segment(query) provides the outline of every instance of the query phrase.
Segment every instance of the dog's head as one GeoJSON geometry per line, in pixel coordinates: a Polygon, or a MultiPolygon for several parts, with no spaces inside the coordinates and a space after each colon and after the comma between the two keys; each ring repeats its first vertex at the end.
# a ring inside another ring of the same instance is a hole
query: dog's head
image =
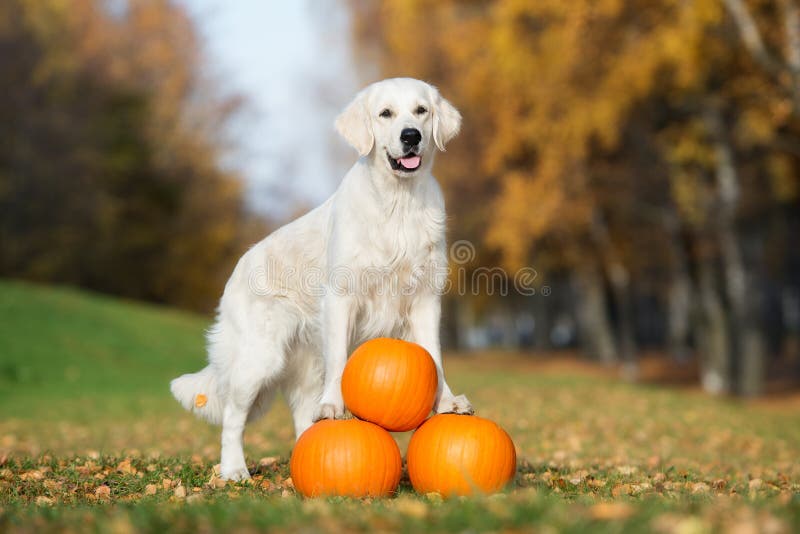
{"type": "Polygon", "coordinates": [[[424,168],[430,168],[436,147],[444,152],[446,143],[459,132],[462,116],[450,103],[441,96],[436,88],[424,82],[409,78],[393,78],[374,83],[361,91],[336,120],[336,130],[363,156],[371,155],[376,159],[381,159],[391,172],[402,177],[411,177],[424,168]]]}

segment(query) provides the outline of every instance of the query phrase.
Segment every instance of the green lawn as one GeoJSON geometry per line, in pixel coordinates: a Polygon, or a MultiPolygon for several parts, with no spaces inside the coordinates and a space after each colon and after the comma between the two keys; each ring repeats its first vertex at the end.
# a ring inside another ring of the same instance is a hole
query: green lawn
{"type": "MultiPolygon", "coordinates": [[[[451,386],[469,396],[480,415],[494,419],[510,432],[518,447],[520,466],[515,486],[497,496],[446,500],[433,496],[416,496],[404,480],[398,498],[382,500],[300,499],[292,491],[287,464],[293,437],[288,413],[282,403],[247,432],[247,455],[256,476],[250,484],[209,484],[218,455],[218,431],[181,410],[168,393],[168,379],[200,368],[204,364],[203,334],[208,318],[67,290],[0,281],[0,531],[96,530],[201,531],[273,526],[281,529],[447,531],[515,530],[707,532],[746,526],[770,532],[800,531],[800,402],[789,400],[751,403],[711,398],[700,393],[620,383],[602,373],[517,356],[490,354],[448,358],[447,369],[451,386]]],[[[397,435],[402,450],[409,437],[397,435]]]]}

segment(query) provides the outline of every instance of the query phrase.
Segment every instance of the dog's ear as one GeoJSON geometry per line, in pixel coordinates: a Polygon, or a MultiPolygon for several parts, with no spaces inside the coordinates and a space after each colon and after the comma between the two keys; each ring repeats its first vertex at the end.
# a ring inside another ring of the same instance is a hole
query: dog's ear
{"type": "Polygon", "coordinates": [[[433,89],[433,102],[435,103],[433,107],[433,135],[435,143],[439,150],[445,151],[445,146],[451,139],[457,135],[460,129],[462,117],[456,108],[439,94],[438,90],[433,89]]]}
{"type": "Polygon", "coordinates": [[[339,134],[352,146],[358,151],[361,156],[366,156],[372,149],[374,142],[374,137],[369,116],[367,112],[365,101],[365,96],[362,91],[354,99],[335,120],[335,127],[339,134]]]}

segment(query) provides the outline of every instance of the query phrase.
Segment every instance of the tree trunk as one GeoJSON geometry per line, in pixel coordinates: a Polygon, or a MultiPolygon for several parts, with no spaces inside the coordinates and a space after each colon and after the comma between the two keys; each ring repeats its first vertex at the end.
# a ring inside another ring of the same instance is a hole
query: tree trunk
{"type": "Polygon", "coordinates": [[[636,345],[633,318],[632,294],[630,286],[630,277],[627,269],[620,262],[614,262],[606,266],[609,277],[614,303],[617,311],[618,327],[618,342],[621,360],[623,365],[622,371],[623,377],[629,380],[635,380],[638,376],[638,363],[636,359],[636,345]]]}
{"type": "Polygon", "coordinates": [[[689,358],[688,335],[690,330],[691,298],[692,283],[689,271],[689,264],[679,229],[679,222],[674,213],[669,213],[664,218],[664,224],[668,237],[668,245],[672,259],[670,282],[667,292],[668,349],[673,360],[679,363],[686,363],[689,358]]]}
{"type": "Polygon", "coordinates": [[[550,331],[553,320],[553,312],[552,299],[555,297],[546,297],[538,293],[533,299],[533,312],[535,321],[534,332],[534,345],[537,350],[548,350],[552,348],[550,337],[550,331]]]}
{"type": "Polygon", "coordinates": [[[735,218],[739,192],[739,179],[734,159],[733,149],[728,140],[721,110],[713,101],[707,108],[705,120],[714,146],[716,165],[715,175],[717,188],[718,212],[715,220],[724,274],[725,290],[730,315],[731,335],[731,354],[734,372],[737,377],[734,383],[738,393],[748,397],[762,393],[765,370],[765,346],[760,322],[759,295],[752,276],[747,271],[735,226],[735,218]]]}
{"type": "Polygon", "coordinates": [[[603,279],[597,265],[586,263],[577,272],[578,296],[577,303],[578,307],[577,314],[581,342],[592,357],[606,365],[612,365],[618,362],[617,351],[608,315],[608,309],[603,279]]]}
{"type": "Polygon", "coordinates": [[[716,286],[713,261],[709,258],[701,257],[698,261],[697,291],[699,297],[698,308],[696,312],[697,320],[693,321],[700,359],[701,381],[703,388],[708,392],[714,394],[728,393],[731,389],[731,382],[732,364],[730,356],[730,331],[723,304],[716,286]]]}
{"type": "Polygon", "coordinates": [[[620,257],[615,244],[611,240],[605,219],[600,212],[596,211],[591,231],[591,235],[602,261],[603,268],[610,284],[614,307],[617,313],[617,334],[619,354],[623,365],[622,373],[626,379],[635,379],[638,375],[638,364],[636,356],[635,330],[633,320],[632,297],[630,285],[630,273],[620,257]]]}

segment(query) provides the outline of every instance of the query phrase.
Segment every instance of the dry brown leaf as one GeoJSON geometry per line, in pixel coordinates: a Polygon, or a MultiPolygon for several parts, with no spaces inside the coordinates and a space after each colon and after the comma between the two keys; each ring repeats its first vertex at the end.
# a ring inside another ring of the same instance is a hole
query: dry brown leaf
{"type": "Polygon", "coordinates": [[[38,470],[32,470],[24,472],[20,475],[20,479],[25,481],[30,480],[40,480],[44,478],[44,475],[38,470]]]}
{"type": "Polygon", "coordinates": [[[401,496],[394,500],[393,504],[396,510],[402,514],[419,519],[425,518],[428,512],[428,508],[426,504],[419,500],[406,496],[401,496]]]}
{"type": "Polygon", "coordinates": [[[43,482],[44,487],[47,489],[52,491],[56,490],[60,490],[62,488],[63,484],[62,482],[50,479],[48,479],[43,482]]]}
{"type": "Polygon", "coordinates": [[[623,495],[630,495],[632,492],[632,488],[630,484],[617,484],[612,489],[612,496],[617,497],[623,495]]]}
{"type": "Polygon", "coordinates": [[[54,504],[54,500],[52,498],[45,496],[38,496],[35,501],[36,506],[49,506],[53,504],[54,504]]]}
{"type": "Polygon", "coordinates": [[[111,490],[109,486],[105,485],[101,485],[95,489],[94,495],[99,499],[110,499],[111,495],[111,490]]]}
{"type": "Polygon", "coordinates": [[[638,468],[634,466],[629,466],[625,465],[627,466],[619,466],[617,467],[617,471],[621,474],[626,476],[630,476],[638,471],[638,468]]]}
{"type": "Polygon", "coordinates": [[[598,520],[618,520],[625,519],[633,515],[634,511],[633,507],[631,505],[624,503],[613,503],[604,502],[590,506],[589,513],[592,518],[598,520]]]}
{"type": "Polygon", "coordinates": [[[116,471],[126,474],[136,474],[137,472],[136,468],[132,466],[130,459],[126,459],[119,463],[116,467],[116,471]]]}
{"type": "Polygon", "coordinates": [[[698,482],[691,485],[691,489],[692,493],[696,494],[699,493],[706,493],[710,490],[710,486],[707,484],[703,482],[698,482]]]}
{"type": "Polygon", "coordinates": [[[195,407],[200,408],[204,407],[207,403],[207,396],[204,394],[200,393],[196,395],[195,400],[195,407]]]}
{"type": "Polygon", "coordinates": [[[759,478],[755,478],[751,480],[750,480],[748,485],[750,490],[753,491],[760,489],[763,485],[763,480],[759,478]]]}
{"type": "Polygon", "coordinates": [[[148,484],[145,489],[145,495],[153,495],[157,494],[158,486],[154,484],[148,484]]]}
{"type": "Polygon", "coordinates": [[[424,494],[424,496],[428,501],[439,503],[443,501],[443,498],[441,494],[437,492],[429,492],[424,494]]]}
{"type": "Polygon", "coordinates": [[[99,466],[94,462],[88,459],[82,466],[78,466],[75,470],[81,474],[86,474],[93,473],[99,470],[99,466]]]}
{"type": "Polygon", "coordinates": [[[275,457],[264,457],[259,460],[259,466],[262,467],[269,467],[277,463],[278,459],[275,457]]]}
{"type": "Polygon", "coordinates": [[[224,480],[215,474],[212,474],[208,482],[208,486],[214,489],[219,489],[223,488],[227,485],[227,481],[224,480]]]}
{"type": "Polygon", "coordinates": [[[161,481],[163,489],[170,489],[172,486],[173,482],[170,478],[165,478],[161,481]]]}
{"type": "Polygon", "coordinates": [[[174,492],[174,496],[180,499],[181,499],[185,498],[187,494],[186,489],[184,486],[180,485],[175,488],[174,492]]]}

